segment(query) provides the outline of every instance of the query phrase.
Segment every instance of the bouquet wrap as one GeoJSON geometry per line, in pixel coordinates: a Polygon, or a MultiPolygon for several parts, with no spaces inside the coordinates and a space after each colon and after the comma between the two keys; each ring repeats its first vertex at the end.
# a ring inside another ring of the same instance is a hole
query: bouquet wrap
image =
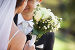
{"type": "Polygon", "coordinates": [[[34,44],[36,40],[36,35],[32,35],[32,39],[30,41],[29,46],[35,45],[34,44]]]}

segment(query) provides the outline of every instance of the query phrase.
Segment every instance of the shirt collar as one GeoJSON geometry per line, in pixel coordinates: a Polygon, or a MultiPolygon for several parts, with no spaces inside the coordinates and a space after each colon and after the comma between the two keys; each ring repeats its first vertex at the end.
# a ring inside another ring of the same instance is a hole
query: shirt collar
{"type": "Polygon", "coordinates": [[[24,20],[21,13],[19,14],[18,15],[18,21],[17,25],[18,25],[25,21],[26,23],[27,21],[30,25],[31,26],[35,23],[31,22],[33,21],[33,19],[28,21],[24,20]]]}
{"type": "Polygon", "coordinates": [[[21,24],[24,20],[21,14],[18,14],[18,21],[17,25],[21,24]]]}

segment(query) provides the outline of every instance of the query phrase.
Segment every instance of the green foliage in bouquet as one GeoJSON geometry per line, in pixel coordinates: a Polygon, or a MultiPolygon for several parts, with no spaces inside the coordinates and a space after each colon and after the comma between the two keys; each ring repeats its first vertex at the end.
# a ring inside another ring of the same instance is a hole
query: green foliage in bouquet
{"type": "Polygon", "coordinates": [[[33,34],[40,36],[45,33],[47,32],[51,32],[52,30],[52,32],[58,30],[59,27],[60,29],[60,26],[61,18],[59,18],[52,13],[50,9],[48,9],[41,7],[38,6],[34,11],[34,12],[33,20],[34,24],[33,28],[34,26],[33,30],[33,34]]]}

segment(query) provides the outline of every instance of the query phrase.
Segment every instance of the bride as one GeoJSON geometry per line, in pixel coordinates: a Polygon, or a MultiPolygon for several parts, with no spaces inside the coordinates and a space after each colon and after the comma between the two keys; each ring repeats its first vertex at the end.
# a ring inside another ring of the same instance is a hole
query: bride
{"type": "Polygon", "coordinates": [[[16,26],[13,21],[13,19],[14,15],[22,12],[26,6],[27,2],[27,0],[0,0],[0,50],[35,50],[35,46],[34,45],[30,47],[29,44],[30,41],[29,40],[26,44],[26,36],[23,34],[24,33],[20,31],[16,26]],[[16,8],[15,9],[15,7],[16,7],[16,8]]]}

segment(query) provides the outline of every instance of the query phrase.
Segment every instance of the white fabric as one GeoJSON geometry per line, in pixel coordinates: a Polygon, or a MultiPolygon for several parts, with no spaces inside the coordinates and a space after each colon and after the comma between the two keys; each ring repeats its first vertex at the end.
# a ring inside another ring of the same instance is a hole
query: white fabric
{"type": "Polygon", "coordinates": [[[16,0],[0,0],[0,50],[7,50],[9,38],[11,27],[14,15],[16,3],[16,0]]]}
{"type": "Polygon", "coordinates": [[[36,40],[36,35],[32,35],[32,39],[30,41],[29,46],[35,45],[34,44],[36,40]]]}
{"type": "Polygon", "coordinates": [[[33,24],[35,23],[31,22],[34,20],[30,20],[28,21],[24,20],[21,14],[19,14],[18,17],[18,21],[17,25],[19,29],[25,33],[25,35],[26,35],[32,31],[33,29],[33,24]]]}
{"type": "Polygon", "coordinates": [[[43,48],[44,46],[44,44],[42,44],[38,46],[35,47],[39,48],[43,48]]]}
{"type": "MultiPolygon", "coordinates": [[[[31,20],[27,21],[23,19],[22,14],[18,14],[18,21],[17,25],[19,29],[25,33],[25,35],[26,35],[32,31],[33,29],[33,24],[35,23],[31,22],[34,20],[31,20]]],[[[29,46],[35,45],[34,44],[36,39],[36,35],[32,35],[32,39],[30,41],[29,46]]]]}
{"type": "Polygon", "coordinates": [[[18,14],[18,21],[17,25],[21,24],[24,20],[21,14],[18,14]]]}

